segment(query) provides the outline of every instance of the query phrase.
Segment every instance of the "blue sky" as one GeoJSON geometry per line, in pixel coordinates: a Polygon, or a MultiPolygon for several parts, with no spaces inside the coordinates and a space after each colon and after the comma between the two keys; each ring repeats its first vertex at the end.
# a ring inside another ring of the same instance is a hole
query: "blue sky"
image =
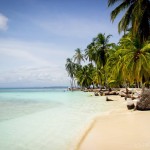
{"type": "Polygon", "coordinates": [[[113,24],[110,20],[110,13],[112,9],[107,7],[107,0],[77,0],[73,1],[69,0],[0,0],[1,4],[0,5],[0,65],[1,63],[0,72],[0,87],[23,87],[44,86],[48,86],[69,85],[69,79],[67,73],[65,69],[66,58],[74,56],[74,50],[77,48],[81,48],[83,51],[86,47],[97,34],[100,33],[112,34],[110,41],[117,43],[120,37],[117,30],[117,20],[113,24]]]}

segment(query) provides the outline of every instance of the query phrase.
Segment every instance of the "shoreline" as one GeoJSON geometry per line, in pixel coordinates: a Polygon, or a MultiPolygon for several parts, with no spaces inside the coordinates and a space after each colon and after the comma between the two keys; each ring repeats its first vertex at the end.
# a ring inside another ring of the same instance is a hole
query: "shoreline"
{"type": "Polygon", "coordinates": [[[100,116],[105,116],[109,115],[111,111],[106,111],[108,112],[103,112],[103,113],[96,115],[92,117],[91,118],[87,123],[85,127],[84,125],[84,129],[83,127],[82,129],[78,136],[75,138],[73,143],[71,144],[70,149],[71,150],[78,150],[80,145],[81,145],[84,140],[90,131],[93,127],[95,123],[100,116]]]}
{"type": "MultiPolygon", "coordinates": [[[[141,150],[139,149],[149,150],[150,148],[150,142],[148,142],[150,137],[150,131],[146,130],[150,125],[150,112],[148,111],[138,111],[128,110],[125,104],[126,101],[123,101],[123,98],[115,96],[109,96],[109,98],[113,98],[111,99],[117,98],[118,103],[122,103],[121,107],[115,108],[112,111],[106,112],[94,117],[89,123],[86,128],[83,129],[80,136],[79,135],[78,140],[75,145],[73,150],[101,150],[99,149],[106,150],[104,149],[109,150],[109,149],[113,150],[122,149],[122,147],[129,150],[141,150]],[[143,124],[144,128],[141,128],[143,124]],[[140,126],[137,125],[139,124],[140,126]],[[142,137],[139,136],[141,135],[142,137]]],[[[110,103],[114,103],[112,102],[107,102],[110,103]]]]}

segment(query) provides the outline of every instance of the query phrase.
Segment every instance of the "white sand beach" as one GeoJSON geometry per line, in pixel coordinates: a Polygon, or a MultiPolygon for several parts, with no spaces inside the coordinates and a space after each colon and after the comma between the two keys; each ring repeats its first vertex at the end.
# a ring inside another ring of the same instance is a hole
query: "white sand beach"
{"type": "Polygon", "coordinates": [[[97,117],[91,125],[89,129],[83,135],[80,142],[78,144],[76,149],[79,150],[121,150],[119,149],[126,150],[149,150],[150,148],[150,140],[149,142],[150,136],[150,129],[149,131],[150,123],[150,111],[139,111],[127,110],[126,104],[124,100],[118,96],[110,96],[110,98],[115,99],[120,103],[121,100],[122,104],[123,104],[120,109],[117,109],[106,115],[101,116],[97,117]]]}

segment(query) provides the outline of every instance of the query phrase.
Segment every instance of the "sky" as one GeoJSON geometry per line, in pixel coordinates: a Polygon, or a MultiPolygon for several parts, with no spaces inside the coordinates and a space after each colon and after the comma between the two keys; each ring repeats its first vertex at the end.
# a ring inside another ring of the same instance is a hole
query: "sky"
{"type": "Polygon", "coordinates": [[[86,47],[98,33],[105,33],[106,35],[111,34],[112,36],[109,42],[113,42],[117,43],[121,35],[118,34],[117,23],[118,25],[118,18],[113,24],[110,19],[110,14],[113,8],[107,8],[107,0],[35,0],[0,0],[0,87],[37,87],[60,86],[69,86],[70,80],[65,69],[66,58],[72,58],[75,52],[75,49],[80,48],[83,52],[86,47]]]}

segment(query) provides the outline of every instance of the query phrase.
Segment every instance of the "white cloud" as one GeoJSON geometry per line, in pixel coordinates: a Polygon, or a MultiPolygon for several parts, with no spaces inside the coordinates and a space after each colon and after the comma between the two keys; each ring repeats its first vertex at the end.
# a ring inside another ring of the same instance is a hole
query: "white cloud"
{"type": "Polygon", "coordinates": [[[8,26],[8,18],[2,14],[0,12],[0,30],[7,30],[8,26]]]}
{"type": "Polygon", "coordinates": [[[28,42],[24,42],[16,40],[9,39],[5,40],[0,39],[0,62],[1,66],[0,71],[1,76],[0,77],[0,87],[25,86],[40,86],[61,85],[67,85],[69,79],[66,71],[65,70],[65,59],[68,54],[68,52],[52,44],[28,42]]]}
{"type": "Polygon", "coordinates": [[[64,68],[60,66],[56,66],[52,67],[53,66],[46,66],[48,67],[30,68],[31,67],[18,68],[15,70],[11,70],[3,72],[1,70],[0,74],[1,73],[0,81],[0,85],[1,87],[4,83],[7,85],[12,86],[13,83],[13,86],[19,85],[28,86],[48,86],[61,85],[65,85],[69,84],[67,74],[64,68]]]}

